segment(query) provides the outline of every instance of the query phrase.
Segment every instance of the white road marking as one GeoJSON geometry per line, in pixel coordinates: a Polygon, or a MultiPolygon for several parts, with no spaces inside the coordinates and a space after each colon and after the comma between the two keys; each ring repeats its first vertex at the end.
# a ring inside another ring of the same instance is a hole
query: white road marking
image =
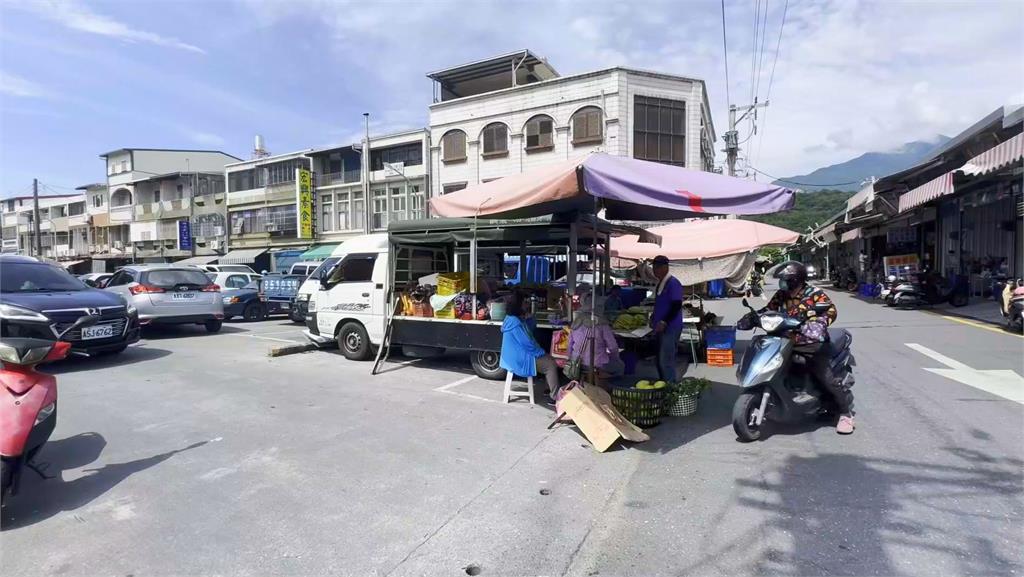
{"type": "Polygon", "coordinates": [[[478,378],[474,375],[475,376],[470,376],[442,386],[434,389],[436,391],[445,392],[452,388],[456,387],[469,382],[478,378]]]}
{"type": "Polygon", "coordinates": [[[1012,370],[982,370],[974,369],[965,364],[950,358],[922,345],[914,343],[904,343],[910,348],[948,367],[943,369],[929,368],[923,368],[925,370],[1012,401],[1024,404],[1024,378],[1012,370]]]}
{"type": "Polygon", "coordinates": [[[479,396],[477,395],[450,390],[477,379],[478,377],[473,375],[433,389],[434,391],[487,402],[498,403],[498,400],[479,396]]]}

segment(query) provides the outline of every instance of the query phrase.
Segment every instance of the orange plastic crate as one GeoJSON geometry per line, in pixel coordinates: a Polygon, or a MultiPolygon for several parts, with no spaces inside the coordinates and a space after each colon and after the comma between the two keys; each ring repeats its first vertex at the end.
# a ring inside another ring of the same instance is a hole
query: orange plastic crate
{"type": "Polygon", "coordinates": [[[711,366],[728,367],[734,365],[733,355],[733,351],[731,350],[707,349],[707,364],[711,366]]]}

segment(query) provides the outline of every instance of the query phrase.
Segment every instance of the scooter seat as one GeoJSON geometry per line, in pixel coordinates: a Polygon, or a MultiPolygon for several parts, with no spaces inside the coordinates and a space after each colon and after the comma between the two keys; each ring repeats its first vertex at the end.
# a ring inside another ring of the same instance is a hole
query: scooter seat
{"type": "Polygon", "coordinates": [[[830,358],[835,358],[841,354],[849,348],[852,342],[852,336],[847,330],[838,328],[828,328],[829,341],[828,342],[830,358]]]}

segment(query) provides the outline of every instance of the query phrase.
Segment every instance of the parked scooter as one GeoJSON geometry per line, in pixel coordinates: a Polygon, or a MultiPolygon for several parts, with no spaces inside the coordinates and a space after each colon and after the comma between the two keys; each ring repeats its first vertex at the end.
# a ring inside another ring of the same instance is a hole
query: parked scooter
{"type": "Polygon", "coordinates": [[[749,295],[757,297],[762,296],[764,284],[763,274],[755,269],[751,271],[748,281],[748,289],[749,295]]]}
{"type": "Polygon", "coordinates": [[[34,368],[39,364],[63,359],[71,349],[71,343],[58,340],[68,333],[94,324],[99,320],[99,315],[84,315],[57,336],[57,340],[30,338],[3,338],[0,342],[0,419],[3,423],[0,433],[0,497],[6,502],[7,493],[16,494],[23,469],[27,466],[31,467],[31,461],[48,440],[56,425],[56,410],[57,394],[56,379],[51,375],[38,372],[34,368]]]}
{"type": "MultiPolygon", "coordinates": [[[[791,423],[814,419],[835,412],[835,404],[830,394],[814,378],[808,365],[809,358],[816,350],[803,346],[797,346],[790,336],[802,326],[800,320],[774,311],[756,312],[744,299],[743,304],[751,311],[737,323],[737,328],[763,328],[767,334],[753,337],[737,370],[738,382],[743,391],[736,401],[732,413],[734,430],[741,441],[755,441],[761,437],[762,425],[766,419],[791,423]]],[[[830,341],[813,347],[828,346],[833,374],[840,378],[846,387],[854,384],[852,371],[855,361],[851,351],[852,337],[845,329],[828,329],[830,341]]],[[[822,315],[827,305],[822,305],[822,315]]]]}
{"type": "Polygon", "coordinates": [[[996,291],[996,296],[999,302],[1000,310],[1003,316],[1006,328],[1012,331],[1024,333],[1024,279],[1019,278],[1014,281],[1008,281],[1001,285],[999,290],[996,291]]]}
{"type": "Polygon", "coordinates": [[[968,297],[966,287],[962,283],[948,282],[940,276],[932,275],[927,272],[922,272],[918,277],[918,282],[906,281],[898,283],[891,293],[891,299],[886,303],[893,307],[904,308],[916,308],[922,306],[929,306],[949,302],[955,307],[965,306],[968,302],[968,297]]]}

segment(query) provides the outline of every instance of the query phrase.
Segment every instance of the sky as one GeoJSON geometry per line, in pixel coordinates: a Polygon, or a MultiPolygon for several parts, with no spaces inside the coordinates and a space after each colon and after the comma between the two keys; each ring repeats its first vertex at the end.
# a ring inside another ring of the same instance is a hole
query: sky
{"type": "Polygon", "coordinates": [[[756,135],[747,121],[739,126],[744,165],[778,177],[801,174],[872,151],[894,150],[904,143],[957,133],[1001,105],[1024,102],[1024,0],[927,1],[787,0],[725,0],[661,0],[352,2],[336,0],[0,0],[0,197],[29,192],[33,176],[45,185],[44,192],[62,192],[106,178],[101,153],[124,147],[216,149],[248,159],[255,133],[264,136],[268,150],[277,153],[358,141],[364,112],[370,112],[372,134],[425,126],[433,89],[426,72],[525,48],[547,59],[563,76],[619,65],[705,79],[718,135],[716,162],[724,162],[721,136],[727,128],[728,105],[770,100],[758,113],[756,135]]]}

